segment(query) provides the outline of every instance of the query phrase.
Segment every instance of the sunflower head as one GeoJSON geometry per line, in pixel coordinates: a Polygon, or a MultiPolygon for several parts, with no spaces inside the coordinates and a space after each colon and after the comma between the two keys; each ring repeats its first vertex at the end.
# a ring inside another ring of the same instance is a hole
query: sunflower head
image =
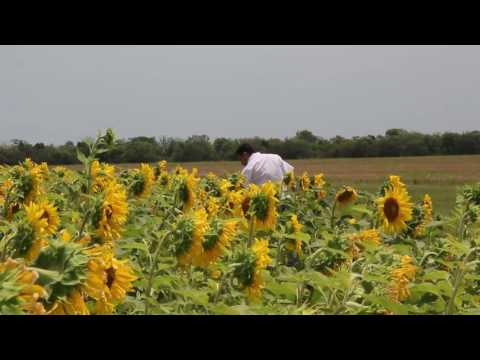
{"type": "Polygon", "coordinates": [[[234,275],[239,281],[242,287],[246,290],[248,297],[252,300],[257,300],[261,295],[261,291],[264,286],[261,273],[272,261],[268,254],[268,241],[261,239],[255,239],[255,241],[251,248],[246,251],[240,253],[235,260],[236,266],[234,270],[234,275]]]}
{"type": "Polygon", "coordinates": [[[284,176],[283,181],[284,185],[288,188],[293,190],[295,187],[295,177],[293,172],[289,172],[284,176]]]}
{"type": "Polygon", "coordinates": [[[221,257],[224,252],[229,246],[235,235],[237,222],[234,220],[226,220],[224,221],[217,218],[210,221],[207,232],[205,233],[202,244],[203,250],[201,256],[197,259],[196,264],[203,267],[207,267],[213,263],[219,258],[221,257]]]}
{"type": "Polygon", "coordinates": [[[2,304],[2,312],[11,313],[26,313],[38,315],[47,313],[46,312],[41,300],[46,299],[48,295],[44,288],[36,283],[39,276],[36,271],[28,270],[24,264],[21,264],[14,260],[9,258],[4,262],[0,264],[0,288],[8,289],[8,292],[0,293],[0,304],[2,304]]]}
{"type": "Polygon", "coordinates": [[[412,220],[412,206],[409,195],[403,187],[390,187],[385,193],[385,196],[377,199],[378,210],[383,224],[384,231],[388,233],[399,233],[408,227],[407,226],[406,222],[412,220]]]}
{"type": "Polygon", "coordinates": [[[357,197],[358,196],[356,190],[352,188],[349,186],[345,186],[344,188],[337,192],[336,197],[336,201],[340,206],[344,206],[354,201],[357,197]]]}
{"type": "Polygon", "coordinates": [[[203,252],[203,242],[204,236],[208,228],[207,214],[204,209],[200,209],[192,213],[182,216],[177,223],[173,236],[174,244],[173,243],[174,253],[178,260],[178,263],[182,266],[197,263],[203,252]]]}
{"type": "Polygon", "coordinates": [[[277,208],[278,199],[275,197],[276,191],[275,185],[269,181],[260,188],[254,185],[250,186],[249,192],[245,199],[250,199],[248,203],[248,212],[255,217],[255,225],[258,230],[271,230],[275,227],[277,220],[277,208]]]}
{"type": "Polygon", "coordinates": [[[311,181],[309,176],[307,172],[304,172],[300,180],[301,184],[302,191],[306,191],[309,189],[311,181]]]}
{"type": "Polygon", "coordinates": [[[408,287],[409,283],[414,280],[417,268],[413,264],[412,258],[409,256],[402,256],[400,265],[396,268],[391,271],[391,278],[392,280],[388,290],[390,297],[393,301],[400,302],[406,299],[410,296],[410,291],[408,287]]]}
{"type": "Polygon", "coordinates": [[[112,182],[106,188],[101,199],[97,204],[95,212],[92,217],[92,223],[96,231],[97,236],[106,242],[110,242],[119,239],[123,229],[123,225],[126,223],[128,214],[128,205],[126,192],[122,185],[112,182]]]}
{"type": "Polygon", "coordinates": [[[141,198],[147,197],[150,193],[152,189],[155,179],[154,170],[150,165],[141,163],[140,169],[135,169],[133,173],[133,182],[131,186],[132,191],[134,196],[141,198]]]}
{"type": "Polygon", "coordinates": [[[195,204],[196,199],[196,195],[198,179],[192,174],[185,176],[186,175],[181,175],[178,180],[176,188],[177,195],[182,205],[184,212],[187,212],[193,208],[195,204]]]}

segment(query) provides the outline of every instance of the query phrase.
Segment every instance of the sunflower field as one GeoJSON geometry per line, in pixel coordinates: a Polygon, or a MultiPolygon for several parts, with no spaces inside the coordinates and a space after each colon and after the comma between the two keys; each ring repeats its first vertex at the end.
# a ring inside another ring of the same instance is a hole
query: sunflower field
{"type": "Polygon", "coordinates": [[[426,193],[421,203],[414,203],[400,177],[388,174],[377,193],[368,193],[348,186],[333,188],[328,182],[328,174],[288,174],[282,183],[267,183],[261,186],[246,185],[240,174],[199,176],[196,169],[170,168],[165,160],[153,165],[141,164],[139,168],[120,171],[113,166],[99,161],[100,155],[112,149],[116,142],[114,132],[109,130],[88,143],[88,154],[77,152],[84,170],[77,171],[35,163],[28,159],[19,165],[0,168],[0,314],[96,315],[107,314],[133,315],[154,314],[304,314],[312,315],[357,314],[395,315],[400,314],[476,314],[480,312],[480,269],[477,255],[480,249],[480,184],[459,189],[456,204],[448,216],[436,215],[431,197],[426,193]]]}

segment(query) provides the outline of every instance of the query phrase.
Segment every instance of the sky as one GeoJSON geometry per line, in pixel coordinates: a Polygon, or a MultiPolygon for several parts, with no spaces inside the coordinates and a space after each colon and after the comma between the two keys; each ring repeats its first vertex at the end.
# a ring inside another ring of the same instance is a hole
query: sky
{"type": "Polygon", "coordinates": [[[297,130],[307,129],[320,137],[378,135],[393,127],[428,133],[450,131],[460,132],[480,129],[480,46],[387,46],[383,45],[371,46],[139,46],[0,46],[0,142],[5,143],[13,139],[58,144],[71,140],[75,142],[111,126],[121,139],[137,136],[170,136],[184,138],[193,135],[207,134],[210,138],[225,137],[234,138],[255,136],[284,138],[294,136],[297,130]]]}

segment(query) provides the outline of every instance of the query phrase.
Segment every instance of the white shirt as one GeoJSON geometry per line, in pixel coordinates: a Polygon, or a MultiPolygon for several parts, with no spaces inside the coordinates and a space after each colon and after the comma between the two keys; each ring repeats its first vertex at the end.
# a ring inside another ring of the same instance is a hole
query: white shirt
{"type": "Polygon", "coordinates": [[[246,179],[246,184],[253,183],[259,185],[261,185],[270,180],[273,182],[280,182],[288,172],[293,172],[294,168],[279,156],[275,154],[264,154],[259,152],[255,152],[249,158],[247,164],[242,171],[242,173],[246,179]]]}

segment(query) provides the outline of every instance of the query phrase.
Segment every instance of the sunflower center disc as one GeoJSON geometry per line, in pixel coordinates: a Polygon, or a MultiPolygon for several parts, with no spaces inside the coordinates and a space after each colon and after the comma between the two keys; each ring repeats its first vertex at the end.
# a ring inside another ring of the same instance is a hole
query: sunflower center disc
{"type": "Polygon", "coordinates": [[[345,191],[339,195],[338,200],[341,203],[346,202],[350,199],[353,194],[351,191],[347,190],[345,191]]]}
{"type": "Polygon", "coordinates": [[[107,277],[107,287],[110,289],[115,279],[116,270],[112,267],[111,267],[106,271],[107,277]]]}
{"type": "Polygon", "coordinates": [[[389,222],[393,221],[398,217],[399,213],[399,206],[398,202],[394,199],[393,198],[389,198],[385,201],[384,206],[384,213],[389,222]]]}

